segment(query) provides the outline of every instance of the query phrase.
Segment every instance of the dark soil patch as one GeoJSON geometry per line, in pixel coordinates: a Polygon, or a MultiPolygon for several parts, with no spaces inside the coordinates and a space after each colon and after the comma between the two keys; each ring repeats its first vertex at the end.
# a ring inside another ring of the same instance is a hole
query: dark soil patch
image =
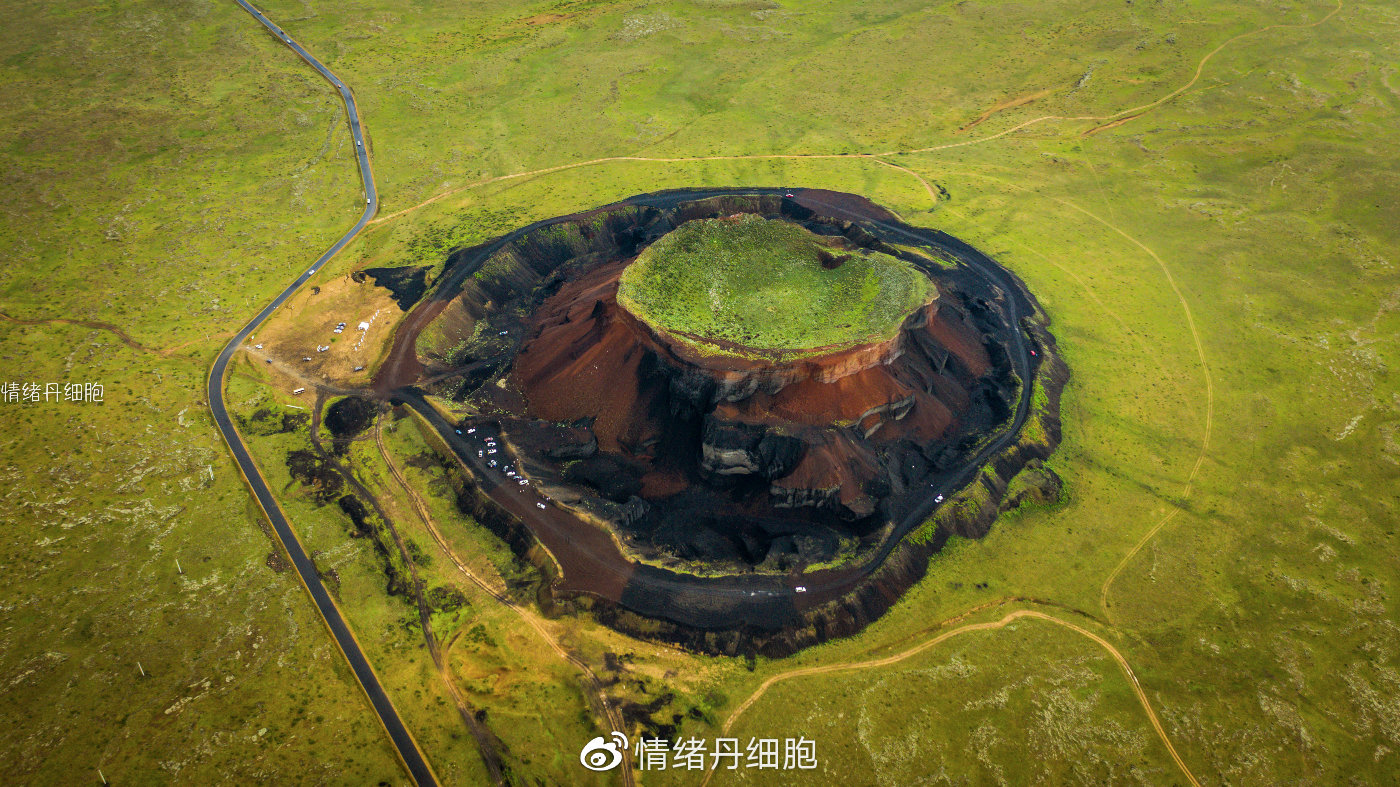
{"type": "Polygon", "coordinates": [[[337,400],[328,408],[324,420],[325,425],[334,437],[332,447],[335,454],[344,455],[348,450],[350,441],[369,427],[373,421],[378,405],[372,400],[351,396],[337,400]]]}
{"type": "Polygon", "coordinates": [[[843,264],[852,258],[853,255],[847,254],[839,254],[821,250],[818,255],[822,267],[829,270],[838,268],[843,264]]]}
{"type": "Polygon", "coordinates": [[[622,703],[620,708],[625,725],[629,727],[640,727],[644,736],[653,738],[670,739],[675,735],[677,724],[682,718],[679,714],[669,715],[666,721],[659,721],[654,717],[673,702],[676,697],[673,693],[668,692],[646,703],[628,701],[622,703]]]}
{"type": "Polygon", "coordinates": [[[325,505],[336,499],[343,487],[343,480],[330,462],[307,450],[296,450],[287,454],[286,463],[292,478],[300,482],[307,487],[314,501],[319,505],[325,505]]]}
{"type": "Polygon", "coordinates": [[[431,267],[417,267],[377,268],[366,269],[352,274],[352,279],[357,282],[363,282],[366,277],[370,277],[375,285],[388,289],[395,302],[401,310],[408,311],[417,301],[421,299],[427,288],[427,274],[431,267]]]}
{"type": "Polygon", "coordinates": [[[435,611],[444,612],[452,611],[469,606],[467,597],[458,589],[450,586],[437,586],[429,590],[427,594],[427,600],[435,611]]]}
{"type": "Polygon", "coordinates": [[[337,499],[338,505],[351,520],[354,527],[353,535],[370,539],[384,564],[384,572],[387,579],[386,590],[389,595],[407,597],[411,588],[410,581],[394,562],[385,543],[388,534],[379,533],[379,528],[371,517],[375,517],[356,496],[348,494],[337,499]]]}
{"type": "MultiPolygon", "coordinates": [[[[533,225],[450,257],[434,293],[400,329],[385,367],[396,371],[375,380],[427,418],[474,474],[471,483],[453,484],[461,511],[477,518],[526,559],[543,543],[565,571],[540,590],[556,600],[586,592],[595,619],[625,633],[730,656],[777,656],[857,631],[885,612],[927,570],[928,560],[952,536],[980,538],[1005,504],[1054,500],[1057,485],[1048,477],[1010,482],[1030,461],[1045,459],[1059,442],[1058,395],[1067,377],[1039,307],[1013,275],[955,237],[901,224],[893,214],[855,195],[811,190],[750,189],[673,192],[641,196],[595,211],[533,225]],[[893,343],[834,352],[802,368],[779,368],[784,359],[755,356],[720,368],[664,337],[642,331],[615,302],[615,269],[681,223],[747,212],[793,221],[834,240],[827,266],[838,267],[845,247],[899,255],[936,280],[940,298],[906,319],[893,343]],[[506,331],[484,376],[462,382],[475,367],[413,378],[415,337],[455,298],[494,336],[506,331]],[[538,504],[480,454],[482,435],[507,436],[511,455],[556,505],[538,504]],[[453,440],[452,429],[422,398],[423,393],[469,399],[480,413],[475,437],[453,440]],[[704,564],[722,573],[706,577],[634,560],[597,531],[598,520],[609,524],[613,536],[643,555],[704,564]],[[1032,414],[1028,399],[1017,401],[1019,382],[1032,380],[1047,393],[1039,439],[1020,431],[1032,414]],[[988,487],[968,505],[938,506],[965,485],[988,487]],[[906,539],[938,510],[938,526],[906,539]],[[803,570],[840,556],[839,568],[803,570]],[[924,247],[938,264],[901,247],[924,247]]],[[[626,715],[659,732],[680,709],[636,701],[626,715]]]]}
{"type": "Polygon", "coordinates": [[[297,431],[306,425],[309,419],[309,415],[302,412],[288,412],[268,407],[257,409],[250,418],[240,418],[240,426],[245,433],[256,436],[269,436],[297,431]]]}
{"type": "Polygon", "coordinates": [[[325,425],[335,437],[352,437],[361,433],[372,423],[378,404],[372,400],[351,396],[337,400],[326,410],[325,425]]]}

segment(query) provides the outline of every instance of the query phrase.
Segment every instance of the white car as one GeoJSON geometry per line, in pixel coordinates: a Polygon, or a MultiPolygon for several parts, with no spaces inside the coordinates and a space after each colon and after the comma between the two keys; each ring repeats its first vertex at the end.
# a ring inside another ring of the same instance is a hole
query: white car
{"type": "Polygon", "coordinates": [[[536,504],[537,508],[542,509],[542,510],[547,508],[546,507],[544,503],[537,502],[536,504]]]}
{"type": "Polygon", "coordinates": [[[808,589],[804,586],[795,586],[795,592],[800,593],[805,593],[808,589]]]}
{"type": "Polygon", "coordinates": [[[255,349],[259,349],[259,350],[263,349],[263,344],[257,344],[256,346],[255,344],[255,349]]]}
{"type": "Polygon", "coordinates": [[[528,484],[527,480],[522,478],[518,480],[518,485],[523,486],[524,486],[528,484]]]}
{"type": "Polygon", "coordinates": [[[479,450],[477,453],[478,458],[480,458],[484,457],[484,451],[479,450]]]}
{"type": "Polygon", "coordinates": [[[489,466],[493,468],[497,466],[497,464],[496,460],[490,460],[489,462],[489,466]]]}
{"type": "Polygon", "coordinates": [[[940,494],[938,494],[935,498],[935,502],[937,503],[941,503],[944,499],[944,495],[940,494]]]}
{"type": "Polygon", "coordinates": [[[468,434],[472,434],[476,432],[476,428],[473,427],[466,430],[468,434]]]}
{"type": "Polygon", "coordinates": [[[497,453],[497,451],[495,448],[491,448],[487,450],[487,453],[493,455],[497,453]]]}

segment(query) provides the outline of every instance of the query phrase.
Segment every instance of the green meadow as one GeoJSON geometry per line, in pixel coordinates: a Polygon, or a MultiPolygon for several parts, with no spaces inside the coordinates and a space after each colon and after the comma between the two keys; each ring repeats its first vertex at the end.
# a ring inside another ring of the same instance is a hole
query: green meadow
{"type": "Polygon", "coordinates": [[[907,263],[878,252],[854,253],[826,247],[812,233],[799,226],[752,216],[735,221],[711,220],[688,222],[652,244],[623,272],[618,285],[618,303],[655,328],[683,334],[682,340],[701,345],[713,352],[735,352],[734,344],[758,350],[807,350],[842,347],[892,338],[908,315],[934,295],[928,279],[907,263]]]}
{"type": "MultiPolygon", "coordinates": [[[[1400,386],[1393,375],[1400,332],[1400,13],[1386,3],[1067,0],[1037,4],[768,2],[308,3],[278,0],[261,7],[356,90],[383,200],[380,219],[318,277],[378,266],[441,265],[448,252],[525,224],[669,187],[758,185],[849,190],[975,245],[1018,274],[1041,301],[1072,374],[1062,407],[1065,441],[1049,464],[1066,482],[1061,503],[1007,513],[981,541],[952,540],[920,583],[866,631],[780,660],[704,657],[614,634],[578,608],[539,611],[531,585],[541,579],[457,508],[450,480],[411,418],[381,422],[385,449],[457,556],[534,615],[518,615],[468,580],[430,532],[373,438],[354,441],[341,461],[380,501],[426,589],[439,591],[430,626],[448,646],[445,671],[428,658],[418,607],[386,589],[385,560],[337,508],[289,477],[285,454],[310,447],[310,421],[247,434],[265,472],[343,607],[396,704],[445,782],[477,784],[486,774],[452,697],[453,687],[482,717],[521,782],[583,780],[577,749],[603,730],[579,668],[548,645],[546,636],[597,674],[635,733],[671,724],[676,736],[809,737],[825,783],[1391,784],[1400,770],[1400,542],[1400,386]]],[[[214,428],[201,391],[219,346],[354,221],[362,202],[342,114],[329,87],[233,3],[8,4],[15,22],[1,32],[0,297],[0,318],[0,383],[103,383],[102,404],[1,402],[0,749],[17,783],[224,781],[405,783],[384,735],[266,527],[214,428]]],[[[242,416],[299,403],[248,363],[231,375],[228,398],[242,416]]],[[[813,772],[718,770],[711,784],[795,784],[813,772]]],[[[698,784],[694,772],[638,773],[643,784],[698,784]]]]}

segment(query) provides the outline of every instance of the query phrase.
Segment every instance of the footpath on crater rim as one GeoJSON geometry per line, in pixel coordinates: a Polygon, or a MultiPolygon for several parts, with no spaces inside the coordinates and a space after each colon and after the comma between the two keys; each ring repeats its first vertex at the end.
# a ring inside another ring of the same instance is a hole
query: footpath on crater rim
{"type": "Polygon", "coordinates": [[[491,242],[453,253],[430,295],[409,314],[376,381],[378,389],[417,409],[466,468],[458,504],[547,569],[554,601],[578,600],[614,627],[711,651],[783,653],[864,627],[924,573],[929,558],[951,534],[982,536],[999,511],[1028,497],[1055,498],[1059,480],[1039,464],[1059,442],[1058,399],[1067,375],[1037,304],[1017,279],[971,247],[941,233],[909,227],[863,197],[816,190],[731,189],[664,192],[533,225],[491,242]],[[449,420],[424,394],[455,402],[470,417],[449,420]]]}

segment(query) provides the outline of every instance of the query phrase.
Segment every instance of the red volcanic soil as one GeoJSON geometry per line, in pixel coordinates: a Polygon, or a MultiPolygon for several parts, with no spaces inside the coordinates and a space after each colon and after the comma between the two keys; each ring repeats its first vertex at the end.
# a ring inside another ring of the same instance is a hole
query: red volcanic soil
{"type": "Polygon", "coordinates": [[[703,457],[677,457],[657,448],[676,428],[675,413],[690,410],[703,415],[709,428],[701,447],[706,471],[763,478],[771,482],[768,505],[781,507],[834,506],[850,519],[869,516],[877,501],[869,485],[883,473],[876,453],[880,444],[900,439],[926,445],[952,435],[969,403],[969,390],[991,365],[980,336],[955,308],[937,299],[912,314],[894,339],[787,362],[700,355],[687,345],[658,335],[616,303],[617,279],[630,260],[624,259],[595,269],[562,286],[536,310],[511,374],[514,387],[525,396],[529,416],[557,423],[591,419],[599,450],[646,464],[641,495],[650,501],[682,491],[703,457]],[[763,467],[754,452],[710,437],[716,426],[780,434],[801,441],[801,458],[791,467],[763,467]]]}
{"type": "Polygon", "coordinates": [[[458,506],[507,540],[518,556],[553,554],[563,574],[550,587],[595,595],[607,602],[592,607],[599,620],[621,631],[685,643],[705,652],[782,654],[863,628],[924,574],[928,558],[951,535],[981,537],[1000,509],[1023,499],[1007,492],[1012,476],[1048,456],[1059,440],[1058,394],[1067,376],[1038,306],[1015,277],[957,238],[907,225],[861,197],[821,191],[704,189],[645,195],[598,210],[532,225],[474,248],[454,251],[431,296],[411,313],[376,381],[376,389],[401,398],[428,421],[474,476],[458,495],[458,506]],[[743,348],[721,359],[642,323],[616,303],[618,276],[637,254],[687,221],[745,213],[788,220],[856,247],[901,256],[935,281],[938,298],[913,312],[890,341],[792,356],[743,348]],[[953,506],[929,539],[906,539],[943,498],[967,483],[982,485],[977,507],[953,506]],[[446,421],[424,396],[456,400],[476,413],[469,428],[446,421]],[[1047,396],[1044,413],[1031,408],[1021,389],[1033,383],[1047,396]],[[949,265],[899,250],[912,241],[949,265]],[[501,438],[500,454],[485,457],[485,435],[501,438]],[[1034,416],[1043,428],[1035,439],[1021,428],[1034,416]],[[415,340],[429,322],[435,326],[423,348],[415,340]],[[808,572],[812,564],[840,565],[808,572]]]}
{"type": "Polygon", "coordinates": [[[562,422],[587,417],[597,418],[594,429],[601,451],[616,453],[625,445],[643,445],[662,428],[647,417],[647,408],[641,405],[641,364],[648,348],[630,321],[619,320],[616,293],[618,278],[630,259],[600,267],[565,285],[538,310],[529,331],[534,338],[526,343],[515,359],[513,379],[528,401],[530,414],[546,420],[562,422]]]}

